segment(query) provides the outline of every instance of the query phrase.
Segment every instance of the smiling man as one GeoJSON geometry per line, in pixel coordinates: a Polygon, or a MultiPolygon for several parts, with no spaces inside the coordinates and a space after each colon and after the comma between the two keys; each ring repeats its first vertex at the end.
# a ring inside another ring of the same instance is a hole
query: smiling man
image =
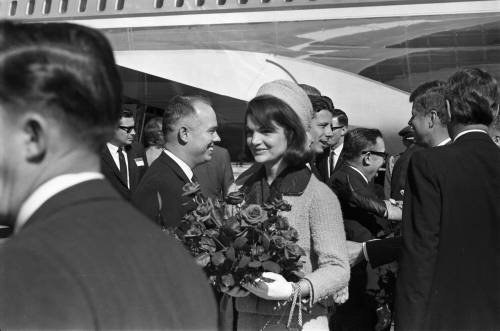
{"type": "Polygon", "coordinates": [[[122,110],[119,126],[115,130],[113,137],[101,151],[101,171],[106,177],[117,191],[126,199],[130,200],[131,194],[137,186],[147,167],[144,149],[141,144],[134,142],[135,134],[135,122],[132,111],[127,110],[122,110]]]}
{"type": "Polygon", "coordinates": [[[182,216],[191,208],[183,194],[182,188],[187,183],[196,181],[193,177],[193,168],[210,160],[214,149],[214,144],[220,141],[217,131],[217,122],[216,115],[208,99],[198,96],[176,96],[169,102],[163,116],[163,130],[166,142],[164,151],[147,171],[133,196],[133,203],[153,221],[161,221],[167,227],[179,225],[182,216]]]}
{"type": "Polygon", "coordinates": [[[311,145],[311,149],[314,154],[314,159],[312,163],[314,166],[312,170],[320,180],[325,181],[327,180],[325,166],[327,157],[324,156],[325,151],[329,149],[329,141],[333,135],[331,125],[334,109],[333,102],[327,96],[321,96],[309,95],[309,98],[312,104],[314,113],[311,125],[311,129],[310,133],[312,141],[311,145]]]}

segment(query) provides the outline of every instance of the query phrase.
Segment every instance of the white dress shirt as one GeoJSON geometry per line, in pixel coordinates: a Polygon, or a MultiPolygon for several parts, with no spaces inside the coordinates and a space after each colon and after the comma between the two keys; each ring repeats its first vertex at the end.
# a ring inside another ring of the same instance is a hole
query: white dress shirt
{"type": "MultiPolygon", "coordinates": [[[[118,152],[118,147],[110,143],[107,143],[107,146],[114,161],[118,169],[121,170],[120,168],[118,152]]],[[[130,182],[129,171],[128,156],[125,151],[123,146],[122,148],[122,153],[124,157],[126,166],[127,168],[127,186],[130,190],[130,182]]]]}

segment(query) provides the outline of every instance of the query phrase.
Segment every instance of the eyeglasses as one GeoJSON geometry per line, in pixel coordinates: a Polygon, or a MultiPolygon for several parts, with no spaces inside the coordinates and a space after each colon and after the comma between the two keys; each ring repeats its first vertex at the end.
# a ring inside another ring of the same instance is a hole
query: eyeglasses
{"type": "Polygon", "coordinates": [[[367,154],[368,153],[376,155],[384,158],[384,159],[388,157],[388,153],[386,152],[381,152],[369,150],[370,151],[364,151],[360,152],[363,154],[367,154]]]}
{"type": "Polygon", "coordinates": [[[128,134],[129,134],[133,131],[135,127],[133,126],[119,126],[120,129],[124,131],[128,134]]]}

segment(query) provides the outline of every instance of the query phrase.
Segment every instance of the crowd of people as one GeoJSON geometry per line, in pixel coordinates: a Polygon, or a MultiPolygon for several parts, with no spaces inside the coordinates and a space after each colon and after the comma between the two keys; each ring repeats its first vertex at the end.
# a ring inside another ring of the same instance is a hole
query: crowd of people
{"type": "Polygon", "coordinates": [[[209,99],[201,96],[177,96],[170,100],[162,117],[151,119],[145,127],[146,148],[135,140],[136,125],[133,112],[122,109],[122,87],[110,45],[100,32],[83,26],[64,23],[28,24],[6,21],[0,23],[0,123],[3,146],[0,155],[0,217],[14,232],[0,247],[0,329],[261,330],[296,328],[303,330],[497,330],[500,326],[500,142],[499,88],[493,76],[478,68],[458,69],[448,80],[422,83],[411,95],[412,111],[407,126],[399,132],[407,149],[398,155],[388,156],[382,134],[377,128],[349,128],[348,113],[312,86],[279,80],[264,84],[247,106],[244,124],[246,143],[254,159],[253,165],[234,180],[228,151],[220,147],[216,113],[209,99]],[[298,244],[305,251],[302,280],[292,283],[278,273],[265,272],[257,282],[236,284],[216,296],[199,266],[181,244],[161,230],[177,226],[194,206],[182,190],[187,183],[198,183],[204,196],[222,200],[231,190],[245,193],[245,203],[262,204],[283,197],[292,208],[282,212],[298,234],[298,244]],[[287,315],[298,297],[301,303],[297,322],[287,315]],[[384,185],[374,182],[384,164],[386,169],[384,185]]]}

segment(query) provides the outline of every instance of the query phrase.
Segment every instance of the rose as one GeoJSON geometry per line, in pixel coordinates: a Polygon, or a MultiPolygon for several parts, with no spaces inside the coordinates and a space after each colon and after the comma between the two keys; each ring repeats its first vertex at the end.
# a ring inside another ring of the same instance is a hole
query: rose
{"type": "Polygon", "coordinates": [[[194,183],[190,182],[184,185],[182,189],[183,191],[182,196],[190,196],[194,195],[200,191],[200,186],[198,183],[194,183]]]}
{"type": "Polygon", "coordinates": [[[266,212],[262,209],[260,205],[255,204],[251,204],[241,211],[241,216],[248,224],[253,225],[257,224],[264,221],[267,217],[267,216],[266,212]]]}
{"type": "Polygon", "coordinates": [[[226,196],[225,201],[229,204],[233,205],[237,205],[243,202],[245,197],[245,195],[244,193],[239,191],[234,191],[236,192],[231,192],[226,196]]]}
{"type": "Polygon", "coordinates": [[[291,210],[291,206],[287,201],[280,199],[275,199],[273,202],[275,206],[276,209],[283,211],[289,211],[291,210]]]}

